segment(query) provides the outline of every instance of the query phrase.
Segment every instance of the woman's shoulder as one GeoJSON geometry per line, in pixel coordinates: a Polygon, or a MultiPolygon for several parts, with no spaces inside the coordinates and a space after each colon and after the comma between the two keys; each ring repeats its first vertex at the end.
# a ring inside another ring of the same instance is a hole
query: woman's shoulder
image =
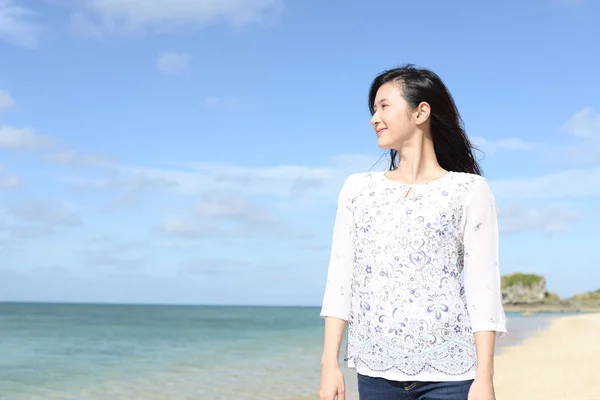
{"type": "Polygon", "coordinates": [[[348,197],[353,198],[359,195],[366,190],[373,187],[377,184],[378,180],[383,173],[370,171],[364,172],[355,172],[350,174],[345,177],[342,186],[341,193],[344,197],[348,197]]]}
{"type": "Polygon", "coordinates": [[[488,179],[481,175],[464,172],[452,172],[452,179],[449,180],[449,184],[455,192],[459,193],[465,202],[469,202],[474,197],[481,197],[478,195],[482,194],[486,196],[493,196],[492,190],[489,183],[488,179]]]}
{"type": "Polygon", "coordinates": [[[382,176],[384,172],[376,171],[367,171],[363,172],[355,172],[350,174],[345,177],[344,184],[346,185],[359,186],[368,185],[375,182],[382,176]]]}
{"type": "Polygon", "coordinates": [[[483,185],[487,185],[487,180],[484,176],[472,173],[464,172],[452,172],[450,182],[458,186],[464,187],[466,189],[472,189],[483,184],[483,185]]]}

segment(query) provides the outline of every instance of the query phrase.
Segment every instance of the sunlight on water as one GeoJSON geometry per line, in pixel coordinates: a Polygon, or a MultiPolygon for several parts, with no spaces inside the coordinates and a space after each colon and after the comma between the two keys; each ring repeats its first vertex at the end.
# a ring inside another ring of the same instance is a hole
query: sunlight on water
{"type": "MultiPolygon", "coordinates": [[[[316,395],[319,382],[323,324],[316,308],[115,306],[81,305],[0,304],[0,400],[87,400],[246,399],[250,400],[279,399],[283,400],[316,395]]],[[[510,321],[521,333],[543,325],[544,318],[516,318],[510,321]]],[[[354,375],[352,371],[345,370],[349,387],[352,393],[354,375]]],[[[518,340],[525,333],[512,336],[518,340]]]]}

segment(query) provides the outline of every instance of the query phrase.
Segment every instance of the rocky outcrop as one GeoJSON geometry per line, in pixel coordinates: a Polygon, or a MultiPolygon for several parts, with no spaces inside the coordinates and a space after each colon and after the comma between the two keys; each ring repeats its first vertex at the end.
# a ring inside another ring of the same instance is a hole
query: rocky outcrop
{"type": "Polygon", "coordinates": [[[515,273],[502,276],[502,296],[506,311],[513,311],[530,313],[533,312],[600,312],[600,289],[595,291],[575,295],[567,299],[562,299],[556,293],[548,291],[546,287],[546,280],[544,276],[534,274],[515,273]]]}
{"type": "Polygon", "coordinates": [[[550,294],[547,290],[545,277],[539,275],[531,274],[515,273],[510,275],[506,275],[502,277],[502,296],[504,304],[531,304],[542,303],[548,298],[550,294]]]}

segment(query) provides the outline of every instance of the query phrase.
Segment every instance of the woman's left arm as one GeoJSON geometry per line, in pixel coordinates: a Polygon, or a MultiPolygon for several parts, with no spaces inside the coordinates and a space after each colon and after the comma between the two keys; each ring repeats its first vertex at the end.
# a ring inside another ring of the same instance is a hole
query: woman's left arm
{"type": "Polygon", "coordinates": [[[506,322],[501,293],[501,276],[499,266],[499,235],[497,211],[495,200],[487,181],[483,178],[476,182],[466,203],[464,230],[464,272],[467,307],[476,344],[477,360],[477,367],[476,378],[471,391],[479,394],[474,397],[470,395],[469,399],[493,399],[493,392],[492,386],[494,370],[493,360],[496,335],[504,335],[506,331],[506,322]],[[488,392],[492,390],[491,396],[481,393],[488,392]]]}
{"type": "Polygon", "coordinates": [[[470,388],[467,400],[495,400],[495,393],[493,381],[494,369],[493,361],[496,331],[479,331],[474,334],[476,343],[477,363],[476,377],[470,388]]]}
{"type": "Polygon", "coordinates": [[[496,332],[492,331],[480,331],[474,333],[475,343],[476,343],[477,363],[476,378],[491,380],[493,379],[494,371],[494,363],[493,363],[496,332]]]}

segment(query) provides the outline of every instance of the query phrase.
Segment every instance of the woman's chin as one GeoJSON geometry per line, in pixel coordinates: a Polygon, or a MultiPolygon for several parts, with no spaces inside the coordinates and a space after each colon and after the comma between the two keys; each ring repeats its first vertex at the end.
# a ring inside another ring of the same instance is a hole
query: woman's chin
{"type": "Polygon", "coordinates": [[[390,141],[385,139],[387,138],[383,137],[384,136],[378,138],[378,147],[383,150],[389,150],[393,148],[392,144],[394,144],[390,141]]]}

